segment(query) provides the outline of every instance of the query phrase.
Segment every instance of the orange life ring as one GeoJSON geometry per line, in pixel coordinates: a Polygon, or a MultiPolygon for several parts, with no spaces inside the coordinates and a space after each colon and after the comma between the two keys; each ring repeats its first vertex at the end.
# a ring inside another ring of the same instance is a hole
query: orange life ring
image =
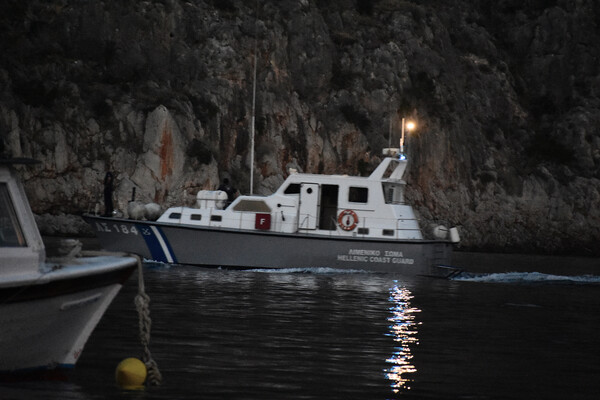
{"type": "Polygon", "coordinates": [[[355,211],[350,209],[346,209],[341,212],[338,217],[338,223],[341,229],[348,231],[352,231],[357,225],[358,221],[358,217],[355,211]]]}

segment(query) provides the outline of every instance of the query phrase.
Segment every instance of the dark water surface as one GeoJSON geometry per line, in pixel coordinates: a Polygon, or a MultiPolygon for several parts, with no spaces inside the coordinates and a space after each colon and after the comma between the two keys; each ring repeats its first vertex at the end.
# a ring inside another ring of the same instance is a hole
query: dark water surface
{"type": "Polygon", "coordinates": [[[134,300],[138,285],[134,276],[111,306],[87,344],[79,363],[66,382],[25,382],[0,384],[0,399],[399,399],[598,399],[600,395],[600,259],[580,259],[462,254],[460,263],[475,272],[451,281],[358,272],[342,273],[326,269],[307,271],[225,271],[176,266],[145,266],[146,291],[151,296],[152,337],[150,349],[163,375],[163,385],[139,391],[123,391],[115,385],[114,370],[121,359],[142,356],[134,300]]]}

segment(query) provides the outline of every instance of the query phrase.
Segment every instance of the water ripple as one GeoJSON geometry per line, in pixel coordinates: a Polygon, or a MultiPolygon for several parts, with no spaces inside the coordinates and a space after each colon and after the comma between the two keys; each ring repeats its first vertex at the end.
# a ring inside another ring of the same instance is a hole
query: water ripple
{"type": "Polygon", "coordinates": [[[600,276],[594,275],[584,275],[568,276],[548,274],[537,272],[511,272],[503,273],[477,274],[465,272],[451,279],[457,281],[496,283],[538,284],[567,284],[590,285],[600,285],[600,276]]]}

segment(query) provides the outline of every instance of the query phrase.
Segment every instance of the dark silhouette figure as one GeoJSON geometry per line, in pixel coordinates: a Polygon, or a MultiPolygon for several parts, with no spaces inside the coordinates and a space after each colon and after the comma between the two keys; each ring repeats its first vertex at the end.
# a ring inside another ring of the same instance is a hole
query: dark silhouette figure
{"type": "Polygon", "coordinates": [[[113,202],[112,198],[113,190],[113,174],[109,171],[105,174],[104,183],[104,192],[105,216],[111,217],[113,213],[113,202]]]}
{"type": "Polygon", "coordinates": [[[222,183],[219,187],[218,189],[227,193],[228,199],[226,205],[227,207],[232,203],[236,196],[237,189],[233,188],[230,184],[228,178],[225,178],[222,183]]]}

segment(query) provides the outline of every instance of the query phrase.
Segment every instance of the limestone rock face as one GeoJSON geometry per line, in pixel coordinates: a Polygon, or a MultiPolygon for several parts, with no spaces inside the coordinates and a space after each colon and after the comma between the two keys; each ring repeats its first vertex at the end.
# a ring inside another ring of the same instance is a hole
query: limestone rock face
{"type": "Polygon", "coordinates": [[[214,190],[225,176],[243,193],[249,192],[253,64],[257,60],[254,183],[254,193],[268,194],[279,186],[292,168],[305,172],[368,174],[378,162],[382,147],[397,146],[403,117],[416,120],[419,128],[407,138],[409,198],[427,227],[431,223],[459,226],[464,247],[483,249],[597,254],[600,232],[600,4],[593,0],[503,1],[294,0],[248,2],[240,0],[172,0],[127,2],[112,0],[88,2],[9,0],[0,3],[0,151],[4,156],[31,157],[41,160],[41,166],[22,170],[34,211],[45,216],[91,212],[102,200],[104,174],[111,170],[115,177],[115,204],[125,211],[135,189],[135,200],[166,206],[183,203],[192,204],[198,189],[214,190]]]}

